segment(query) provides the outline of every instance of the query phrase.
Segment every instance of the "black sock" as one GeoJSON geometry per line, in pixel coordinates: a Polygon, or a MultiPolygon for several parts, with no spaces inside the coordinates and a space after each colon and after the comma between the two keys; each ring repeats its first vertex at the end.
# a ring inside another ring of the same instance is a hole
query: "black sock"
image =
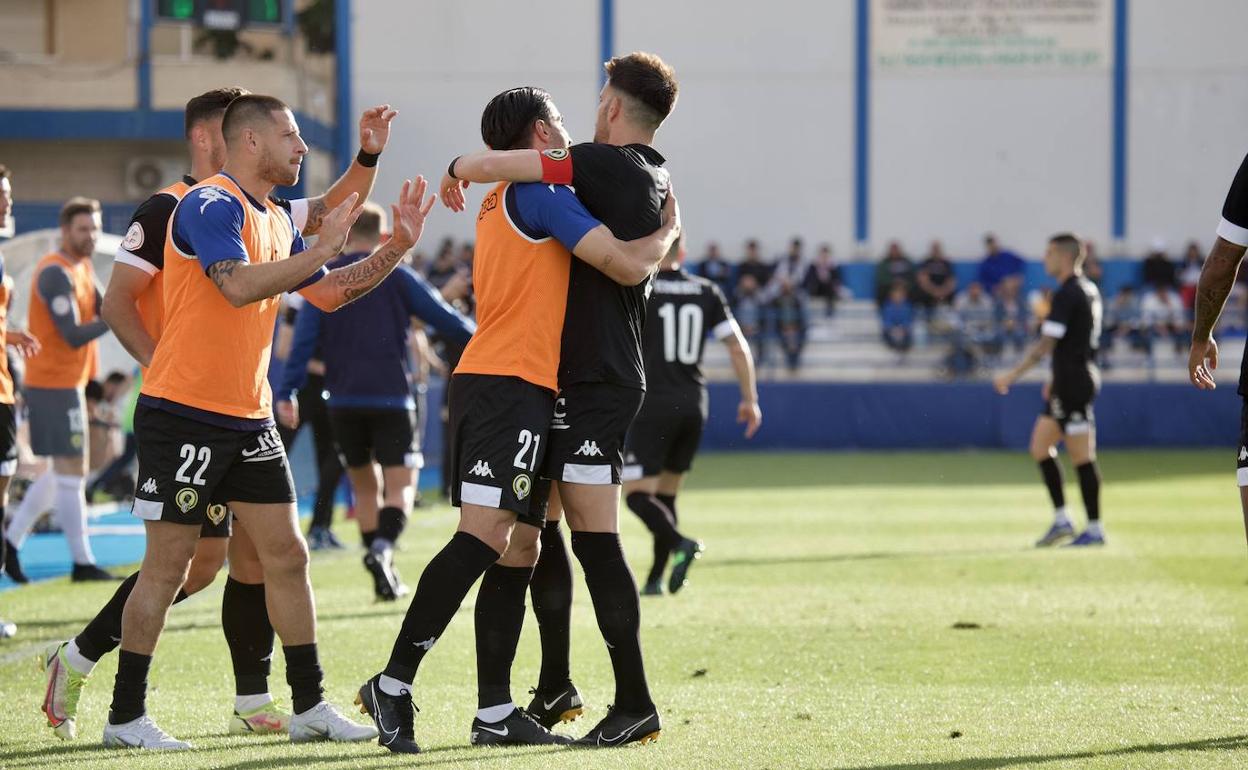
{"type": "Polygon", "coordinates": [[[659,502],[666,506],[671,513],[673,522],[678,524],[679,520],[676,504],[676,496],[657,493],[654,496],[659,502]]]}
{"type": "Polygon", "coordinates": [[[230,652],[236,684],[236,695],[250,695],[267,693],[275,635],[267,610],[264,584],[246,584],[227,576],[222,603],[222,627],[230,652]]]}
{"type": "Polygon", "coordinates": [[[1048,490],[1055,510],[1065,507],[1064,488],[1064,482],[1061,467],[1055,458],[1049,457],[1038,463],[1045,484],[1048,490]]]}
{"type": "Polygon", "coordinates": [[[442,634],[473,584],[502,555],[474,536],[465,532],[456,532],[450,541],[429,563],[421,575],[384,673],[402,682],[411,683],[423,658],[442,634]]]}
{"type": "Polygon", "coordinates": [[[1101,476],[1095,460],[1076,467],[1079,478],[1082,495],[1089,522],[1095,522],[1100,520],[1099,496],[1101,481],[1101,476]]]}
{"type": "Polygon", "coordinates": [[[533,610],[538,623],[542,653],[538,689],[546,693],[570,685],[569,657],[572,596],[572,566],[558,522],[548,522],[541,534],[541,551],[530,581],[530,591],[533,610]]]}
{"type": "Polygon", "coordinates": [[[640,643],[640,604],[635,581],[625,559],[618,533],[572,532],[572,549],[582,567],[601,633],[608,646],[616,683],[615,705],[625,713],[640,713],[653,708],[645,674],[640,643]]]}
{"type": "Polygon", "coordinates": [[[114,692],[109,717],[109,723],[115,725],[124,724],[145,715],[145,699],[148,673],[152,660],[152,656],[122,650],[119,655],[117,674],[115,679],[114,692]]]}
{"type": "Polygon", "coordinates": [[[474,613],[478,678],[478,709],[506,704],[511,701],[510,681],[511,671],[525,616],[525,594],[533,571],[533,567],[510,567],[493,564],[484,573],[479,590],[474,613]]]}
{"type": "Polygon", "coordinates": [[[366,532],[360,532],[363,544],[366,549],[370,549],[373,542],[377,536],[377,530],[374,530],[366,532]]]}
{"type": "Polygon", "coordinates": [[[672,552],[672,549],[656,538],[653,542],[653,556],[652,565],[647,575],[646,584],[651,584],[662,581],[664,575],[672,552]]]}
{"type": "MultiPolygon", "coordinates": [[[[120,645],[122,618],[126,602],[137,582],[139,573],[135,572],[122,582],[108,601],[75,639],[79,652],[90,661],[97,662],[120,645]]],[[[185,591],[180,589],[174,599],[175,605],[188,597],[185,591]]]]}
{"type": "Polygon", "coordinates": [[[675,522],[670,510],[657,500],[655,496],[647,493],[639,492],[632,492],[626,498],[627,505],[643,522],[656,539],[667,545],[669,549],[678,546],[683,537],[676,528],[675,522]]]}
{"type": "Polygon", "coordinates": [[[0,505],[0,567],[2,569],[5,561],[7,546],[7,539],[2,535],[5,529],[6,521],[5,506],[0,505]]]}
{"type": "Polygon", "coordinates": [[[292,690],[292,706],[295,714],[301,714],[316,706],[322,699],[323,689],[321,685],[323,678],[323,673],[319,663],[316,643],[282,647],[286,663],[286,679],[292,690]]]}
{"type": "Polygon", "coordinates": [[[397,542],[406,525],[406,515],[400,508],[392,506],[380,508],[379,515],[379,525],[375,537],[389,541],[392,545],[397,542]]]}

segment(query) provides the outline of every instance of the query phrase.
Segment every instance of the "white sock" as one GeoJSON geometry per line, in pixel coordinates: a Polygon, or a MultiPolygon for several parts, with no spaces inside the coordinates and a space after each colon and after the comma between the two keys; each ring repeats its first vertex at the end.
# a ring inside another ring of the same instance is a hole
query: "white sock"
{"type": "Polygon", "coordinates": [[[1099,536],[1104,534],[1102,528],[1100,520],[1089,521],[1087,527],[1087,532],[1099,536]]]}
{"type": "Polygon", "coordinates": [[[75,564],[95,564],[95,559],[86,534],[87,516],[84,494],[84,481],[82,476],[56,474],[55,497],[53,510],[64,534],[75,564]]]}
{"type": "Polygon", "coordinates": [[[235,695],[235,711],[240,714],[256,710],[273,701],[271,694],[267,693],[262,694],[240,695],[235,695]]]}
{"type": "Polygon", "coordinates": [[[1063,505],[1062,507],[1056,508],[1054,512],[1054,524],[1069,524],[1070,520],[1068,516],[1067,508],[1063,505]]]}
{"type": "Polygon", "coordinates": [[[508,717],[516,708],[514,702],[510,701],[506,703],[486,708],[479,709],[477,713],[477,718],[482,721],[491,724],[499,722],[508,717]]]}
{"type": "Polygon", "coordinates": [[[17,509],[8,519],[5,536],[16,548],[21,548],[35,521],[39,516],[52,507],[55,492],[54,475],[49,469],[38,476],[31,484],[17,509]]]}
{"type": "Polygon", "coordinates": [[[70,640],[65,648],[65,654],[69,664],[74,670],[81,674],[86,675],[90,674],[96,663],[85,657],[80,651],[75,640],[70,640]]]}
{"type": "Polygon", "coordinates": [[[407,683],[383,674],[379,678],[378,686],[385,694],[396,697],[411,692],[412,683],[407,683]]]}

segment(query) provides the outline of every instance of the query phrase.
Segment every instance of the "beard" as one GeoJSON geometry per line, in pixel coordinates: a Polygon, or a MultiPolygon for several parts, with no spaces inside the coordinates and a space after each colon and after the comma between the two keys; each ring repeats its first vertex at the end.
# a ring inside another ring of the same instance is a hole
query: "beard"
{"type": "Polygon", "coordinates": [[[292,168],[288,162],[277,159],[274,155],[267,153],[260,160],[259,170],[261,178],[270,183],[280,186],[292,186],[298,181],[298,168],[292,168]]]}

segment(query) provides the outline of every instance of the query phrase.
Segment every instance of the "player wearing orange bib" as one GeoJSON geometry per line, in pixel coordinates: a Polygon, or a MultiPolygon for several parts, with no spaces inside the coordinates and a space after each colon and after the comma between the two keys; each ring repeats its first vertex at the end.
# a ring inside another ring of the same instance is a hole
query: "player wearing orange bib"
{"type": "MultiPolygon", "coordinates": [[[[114,267],[102,304],[102,315],[123,345],[145,369],[159,338],[163,315],[163,266],[169,221],[177,203],[194,184],[215,174],[226,162],[226,150],[220,122],[229,103],[247,91],[237,88],[221,88],[196,96],[187,103],[184,115],[191,174],[155,193],[137,208],[115,257],[114,267]]],[[[286,732],[290,716],[275,704],[269,692],[268,679],[275,637],[265,604],[264,575],[254,546],[244,528],[232,529],[230,515],[216,515],[204,522],[189,573],[174,603],[211,585],[229,553],[229,571],[222,597],[222,629],[230,648],[236,694],[228,731],[239,735],[286,732]]],[[[52,642],[44,651],[46,685],[42,708],[55,734],[64,739],[76,738],[77,700],[95,664],[120,644],[123,608],[138,578],[137,572],[129,576],[85,628],[73,640],[52,642]]],[[[273,199],[289,211],[295,224],[303,233],[316,233],[327,206],[336,205],[353,192],[366,197],[372,189],[378,155],[384,149],[395,112],[384,105],[364,111],[360,121],[361,152],[348,170],[323,196],[289,201],[273,199]]]]}
{"type": "Polygon", "coordinates": [[[61,238],[59,250],[44,256],[36,265],[32,281],[28,323],[32,333],[43,343],[40,352],[27,363],[25,396],[29,417],[31,447],[35,455],[52,458],[50,466],[31,485],[4,533],[15,550],[21,548],[36,518],[50,508],[66,537],[73,560],[72,580],[110,580],[114,577],[97,566],[87,538],[84,487],[87,464],[84,387],[98,367],[97,340],[109,330],[97,313],[100,300],[91,261],[102,225],[99,201],[75,197],[66,203],[60,212],[61,238]]]}
{"type": "Polygon", "coordinates": [[[368,740],[377,732],[348,720],[322,699],[321,674],[315,640],[315,614],[308,574],[307,549],[298,529],[293,486],[285,451],[275,429],[265,377],[280,294],[296,289],[316,307],[329,312],[370,291],[394,268],[419,237],[433,198],[421,205],[425,181],[406,182],[394,212],[395,236],[369,257],[344,269],[324,271],[323,264],[337,254],[358,211],[354,194],[324,216],[318,243],[308,249],[289,211],[268,197],[275,186],[295,184],[306,148],[287,105],[272,97],[245,94],[231,102],[221,123],[228,153],[224,171],[192,187],[178,204],[171,219],[164,257],[164,304],[178,312],[166,314],[134,419],[140,465],[133,513],[145,520],[148,550],[123,616],[121,650],[105,744],[180,749],[190,746],[165,734],[145,713],[146,673],[168,609],[184,579],[204,520],[231,512],[253,541],[263,567],[270,620],[281,639],[293,698],[290,740],[368,740]]]}

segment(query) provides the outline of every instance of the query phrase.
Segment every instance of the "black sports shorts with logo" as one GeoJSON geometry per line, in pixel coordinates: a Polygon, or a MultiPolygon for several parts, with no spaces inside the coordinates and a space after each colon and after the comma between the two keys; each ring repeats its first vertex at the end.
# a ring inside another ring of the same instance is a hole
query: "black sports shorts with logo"
{"type": "Polygon", "coordinates": [[[359,468],[375,461],[383,467],[404,467],[415,469],[423,467],[423,458],[420,452],[417,429],[417,416],[415,410],[347,407],[329,407],[329,416],[332,435],[345,465],[352,468],[359,468]]]}
{"type": "Polygon", "coordinates": [[[557,481],[593,485],[620,485],[624,463],[623,452],[627,433],[644,400],[645,390],[607,383],[595,382],[570,385],[559,393],[550,430],[550,448],[542,476],[557,481]]]}
{"type": "Polygon", "coordinates": [[[1060,388],[1055,384],[1052,388],[1042,414],[1055,420],[1059,425],[1065,435],[1086,435],[1095,427],[1093,404],[1097,394],[1097,389],[1093,383],[1075,383],[1060,388]]]}
{"type": "Polygon", "coordinates": [[[690,470],[700,443],[707,415],[705,399],[702,404],[652,401],[648,397],[627,433],[623,481],[634,481],[644,477],[653,477],[664,471],[674,473],[684,473],[690,470]]]}
{"type": "Polygon", "coordinates": [[[137,407],[134,421],[139,463],[133,512],[138,518],[199,526],[210,524],[219,527],[230,518],[224,503],[233,502],[269,504],[294,502],[296,498],[293,481],[284,447],[275,427],[245,431],[219,427],[141,404],[137,407]]]}
{"type": "Polygon", "coordinates": [[[541,529],[545,523],[550,485],[537,476],[546,455],[555,394],[549,390],[512,376],[454,374],[449,385],[449,418],[447,439],[450,443],[450,485],[452,505],[472,504],[515,512],[518,521],[541,529]]]}

